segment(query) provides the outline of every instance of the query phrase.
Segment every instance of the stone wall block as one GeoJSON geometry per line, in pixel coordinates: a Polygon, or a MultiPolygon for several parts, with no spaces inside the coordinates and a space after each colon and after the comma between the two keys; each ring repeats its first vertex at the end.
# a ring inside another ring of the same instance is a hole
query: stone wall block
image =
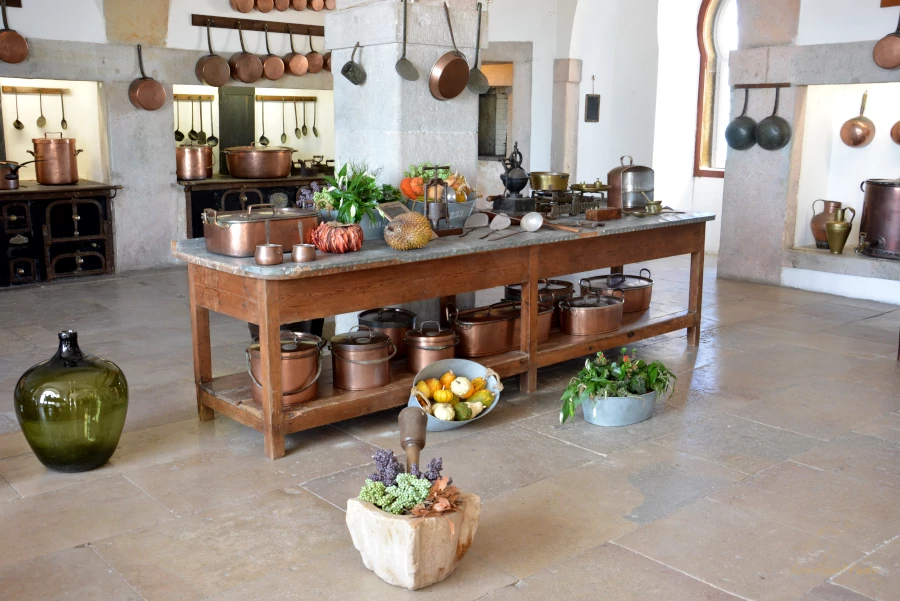
{"type": "Polygon", "coordinates": [[[801,0],[738,0],[739,38],[739,48],[750,48],[793,44],[796,39],[798,30],[801,0]]]}
{"type": "Polygon", "coordinates": [[[765,83],[769,49],[767,48],[757,48],[746,50],[736,51],[732,52],[729,59],[730,85],[756,83],[765,83]]]}

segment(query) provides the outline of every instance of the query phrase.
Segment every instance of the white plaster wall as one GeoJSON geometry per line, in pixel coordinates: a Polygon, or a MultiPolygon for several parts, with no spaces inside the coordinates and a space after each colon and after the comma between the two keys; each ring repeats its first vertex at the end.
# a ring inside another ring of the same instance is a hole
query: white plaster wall
{"type": "MultiPolygon", "coordinates": [[[[73,94],[65,96],[66,119],[68,127],[63,137],[77,139],[77,148],[84,150],[77,157],[80,178],[103,182],[107,181],[101,154],[99,116],[98,84],[94,82],[1,78],[0,84],[4,86],[69,88],[73,94]]],[[[2,99],[3,121],[7,160],[23,163],[34,158],[25,151],[34,149],[32,139],[44,137],[45,132],[63,132],[60,124],[62,116],[59,96],[43,96],[43,114],[47,121],[45,128],[38,128],[36,121],[40,113],[40,100],[37,94],[18,95],[19,118],[26,128],[17,131],[13,126],[16,116],[16,99],[14,94],[4,94],[2,99]]],[[[20,180],[35,180],[34,163],[19,170],[20,180]]]]}
{"type": "MultiPolygon", "coordinates": [[[[335,159],[334,114],[334,92],[321,90],[292,90],[257,88],[257,95],[280,95],[317,97],[317,128],[319,132],[318,138],[313,135],[313,103],[307,103],[307,121],[308,135],[299,140],[295,136],[294,130],[296,126],[293,107],[289,102],[285,106],[288,141],[284,145],[299,150],[294,159],[309,159],[316,155],[321,155],[328,159],[335,159]]],[[[280,137],[283,130],[281,103],[265,102],[265,132],[272,145],[281,145],[280,137]]],[[[257,103],[256,115],[257,121],[256,139],[262,134],[262,112],[260,103],[257,103]]],[[[297,103],[297,115],[301,128],[303,123],[303,103],[297,103]]],[[[378,164],[371,167],[377,168],[378,164]]]]}
{"type": "MultiPolygon", "coordinates": [[[[847,246],[856,245],[864,195],[860,190],[860,183],[867,179],[900,178],[900,147],[891,140],[889,132],[893,124],[900,120],[900,83],[881,84],[830,86],[810,86],[808,91],[805,131],[798,197],[798,207],[794,246],[806,246],[815,244],[808,224],[813,214],[811,203],[818,198],[839,201],[855,209],[857,214],[847,246]],[[839,134],[842,124],[859,113],[861,96],[867,89],[869,93],[866,114],[876,125],[876,135],[871,144],[864,148],[851,148],[842,143],[839,134]]],[[[821,273],[823,278],[833,278],[834,274],[821,273]]],[[[815,210],[822,211],[820,202],[815,210]]]]}
{"type": "Polygon", "coordinates": [[[103,43],[107,42],[102,0],[26,0],[21,8],[7,8],[10,27],[27,38],[103,43]]]}
{"type": "Polygon", "coordinates": [[[879,0],[802,0],[796,45],[808,45],[876,40],[893,31],[897,25],[900,8],[881,8],[879,0]]]}
{"type": "Polygon", "coordinates": [[[570,56],[583,60],[583,73],[579,103],[578,163],[577,176],[578,181],[593,181],[598,177],[606,181],[609,170],[618,165],[621,155],[632,155],[635,164],[653,165],[654,130],[657,96],[657,0],[612,0],[596,1],[580,0],[575,17],[570,56]],[[595,93],[601,95],[600,123],[584,123],[584,95],[592,91],[592,76],[596,76],[595,93]]]}

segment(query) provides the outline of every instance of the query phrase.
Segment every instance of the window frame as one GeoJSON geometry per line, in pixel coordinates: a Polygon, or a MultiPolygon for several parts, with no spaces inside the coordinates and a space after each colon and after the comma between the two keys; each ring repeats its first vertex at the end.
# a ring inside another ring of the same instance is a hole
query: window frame
{"type": "Polygon", "coordinates": [[[695,141],[694,168],[694,177],[725,178],[725,169],[711,167],[714,126],[714,113],[716,98],[718,63],[719,58],[715,46],[715,27],[719,10],[725,0],[702,0],[698,17],[697,33],[700,61],[697,107],[697,123],[695,141]]]}

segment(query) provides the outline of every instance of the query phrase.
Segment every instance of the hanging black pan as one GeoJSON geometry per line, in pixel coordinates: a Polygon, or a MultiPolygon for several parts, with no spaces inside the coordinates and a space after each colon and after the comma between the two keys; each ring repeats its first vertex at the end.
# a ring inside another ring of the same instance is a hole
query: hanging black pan
{"type": "Polygon", "coordinates": [[[454,50],[441,56],[432,68],[430,79],[430,89],[433,96],[439,100],[450,100],[460,95],[467,85],[470,73],[468,64],[465,57],[457,48],[452,28],[452,24],[448,5],[445,0],[444,6],[454,50]]]}

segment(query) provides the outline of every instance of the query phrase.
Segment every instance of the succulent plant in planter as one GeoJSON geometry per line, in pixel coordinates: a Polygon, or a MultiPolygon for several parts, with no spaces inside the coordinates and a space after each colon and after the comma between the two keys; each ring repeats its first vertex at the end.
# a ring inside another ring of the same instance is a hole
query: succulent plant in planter
{"type": "Polygon", "coordinates": [[[651,416],[658,396],[668,391],[677,377],[659,361],[648,363],[636,356],[636,351],[623,348],[621,358],[617,360],[610,360],[600,351],[595,359],[588,359],[582,369],[569,383],[563,394],[560,415],[561,424],[574,417],[577,406],[583,406],[585,419],[594,425],[613,426],[629,425],[647,419],[651,416]]]}

